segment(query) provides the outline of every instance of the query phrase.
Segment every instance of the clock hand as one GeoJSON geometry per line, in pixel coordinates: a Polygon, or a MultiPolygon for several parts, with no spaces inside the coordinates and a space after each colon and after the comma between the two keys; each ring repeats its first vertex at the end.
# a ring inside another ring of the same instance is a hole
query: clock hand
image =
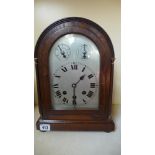
{"type": "Polygon", "coordinates": [[[80,79],[74,84],[76,85],[82,80],[84,79],[85,75],[85,74],[81,76],[80,79]]]}
{"type": "Polygon", "coordinates": [[[85,60],[87,52],[86,49],[86,44],[84,44],[84,48],[83,57],[85,60]]]}
{"type": "Polygon", "coordinates": [[[80,81],[84,79],[85,75],[86,74],[82,75],[78,81],[77,82],[72,84],[73,90],[73,105],[76,105],[76,97],[75,90],[77,85],[80,81]]]}
{"type": "Polygon", "coordinates": [[[59,47],[60,51],[64,58],[66,58],[65,52],[61,49],[59,45],[58,44],[58,49],[59,47]]]}
{"type": "Polygon", "coordinates": [[[84,52],[83,54],[83,58],[86,59],[86,56],[87,52],[84,52]]]}
{"type": "Polygon", "coordinates": [[[88,45],[84,44],[83,47],[84,45],[84,51],[87,52],[86,50],[86,46],[88,45]]]}
{"type": "Polygon", "coordinates": [[[73,105],[76,105],[76,97],[75,92],[76,84],[72,84],[73,90],[73,105]]]}

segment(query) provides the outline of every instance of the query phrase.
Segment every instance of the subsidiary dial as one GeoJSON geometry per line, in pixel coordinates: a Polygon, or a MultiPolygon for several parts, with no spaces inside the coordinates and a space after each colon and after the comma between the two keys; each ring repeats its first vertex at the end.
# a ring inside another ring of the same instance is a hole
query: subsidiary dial
{"type": "Polygon", "coordinates": [[[78,57],[83,60],[88,60],[86,59],[90,58],[91,54],[91,47],[87,44],[83,43],[85,44],[83,44],[78,48],[77,53],[78,57]]]}
{"type": "Polygon", "coordinates": [[[55,52],[55,54],[59,60],[66,60],[70,57],[71,51],[69,46],[65,44],[60,44],[56,47],[55,52]]]}

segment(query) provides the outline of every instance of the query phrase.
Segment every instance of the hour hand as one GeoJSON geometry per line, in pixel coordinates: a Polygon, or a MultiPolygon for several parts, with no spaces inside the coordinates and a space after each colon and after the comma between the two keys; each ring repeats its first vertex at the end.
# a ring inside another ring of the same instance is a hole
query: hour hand
{"type": "Polygon", "coordinates": [[[73,103],[72,101],[73,105],[76,105],[76,97],[75,92],[76,84],[72,84],[73,90],[73,103]]]}
{"type": "Polygon", "coordinates": [[[76,105],[76,96],[73,96],[73,105],[76,105]]]}
{"type": "MultiPolygon", "coordinates": [[[[76,105],[76,99],[75,92],[74,90],[73,99],[73,105],[76,105]]],[[[74,87],[74,89],[75,89],[75,88],[74,87]]]]}

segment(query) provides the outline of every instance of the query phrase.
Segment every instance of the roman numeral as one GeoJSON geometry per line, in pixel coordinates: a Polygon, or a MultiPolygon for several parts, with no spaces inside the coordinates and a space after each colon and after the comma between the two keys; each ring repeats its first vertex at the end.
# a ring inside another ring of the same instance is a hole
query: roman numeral
{"type": "Polygon", "coordinates": [[[93,76],[93,74],[91,74],[87,76],[89,77],[87,78],[91,79],[93,76]]]}
{"type": "Polygon", "coordinates": [[[72,64],[74,65],[71,65],[72,70],[77,70],[78,69],[78,65],[76,64],[72,64]]]}
{"type": "Polygon", "coordinates": [[[59,90],[55,92],[57,97],[61,98],[61,96],[62,96],[60,91],[59,90]]]}
{"type": "Polygon", "coordinates": [[[83,73],[84,71],[86,67],[86,65],[82,70],[83,73]]]}
{"type": "Polygon", "coordinates": [[[59,88],[58,84],[54,84],[53,87],[55,88],[59,88]]]}
{"type": "Polygon", "coordinates": [[[86,100],[83,99],[83,101],[86,105],[87,104],[86,100]]]}
{"type": "Polygon", "coordinates": [[[62,76],[55,75],[54,77],[60,78],[62,76]]]}
{"type": "Polygon", "coordinates": [[[68,99],[64,97],[63,100],[64,103],[68,103],[68,99]]]}
{"type": "Polygon", "coordinates": [[[96,84],[95,86],[95,83],[90,83],[90,88],[95,88],[96,84]]]}
{"type": "Polygon", "coordinates": [[[68,71],[67,70],[67,69],[68,68],[64,67],[60,69],[64,72],[68,71]]]}
{"type": "Polygon", "coordinates": [[[95,92],[89,91],[87,95],[87,97],[91,97],[94,93],[95,92]]]}

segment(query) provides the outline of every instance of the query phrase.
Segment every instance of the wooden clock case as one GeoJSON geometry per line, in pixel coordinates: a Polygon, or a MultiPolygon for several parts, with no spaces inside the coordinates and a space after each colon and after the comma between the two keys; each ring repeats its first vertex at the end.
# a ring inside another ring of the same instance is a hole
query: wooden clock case
{"type": "Polygon", "coordinates": [[[63,131],[67,130],[74,131],[74,130],[79,131],[102,131],[109,132],[114,130],[114,123],[111,117],[112,96],[113,80],[113,70],[114,66],[113,63],[115,58],[114,53],[113,47],[110,39],[106,32],[97,24],[87,19],[83,18],[73,17],[69,17],[71,18],[66,18],[58,21],[52,24],[43,31],[39,38],[35,48],[35,63],[37,79],[38,96],[38,100],[40,117],[37,122],[36,126],[39,131],[40,127],[40,124],[49,124],[51,130],[63,130],[63,131]],[[57,39],[65,35],[70,33],[81,34],[87,37],[93,41],[96,45],[99,50],[100,56],[100,80],[99,87],[100,85],[99,102],[99,110],[56,110],[52,109],[52,104],[50,88],[49,61],[49,53],[51,48],[57,39]]]}

